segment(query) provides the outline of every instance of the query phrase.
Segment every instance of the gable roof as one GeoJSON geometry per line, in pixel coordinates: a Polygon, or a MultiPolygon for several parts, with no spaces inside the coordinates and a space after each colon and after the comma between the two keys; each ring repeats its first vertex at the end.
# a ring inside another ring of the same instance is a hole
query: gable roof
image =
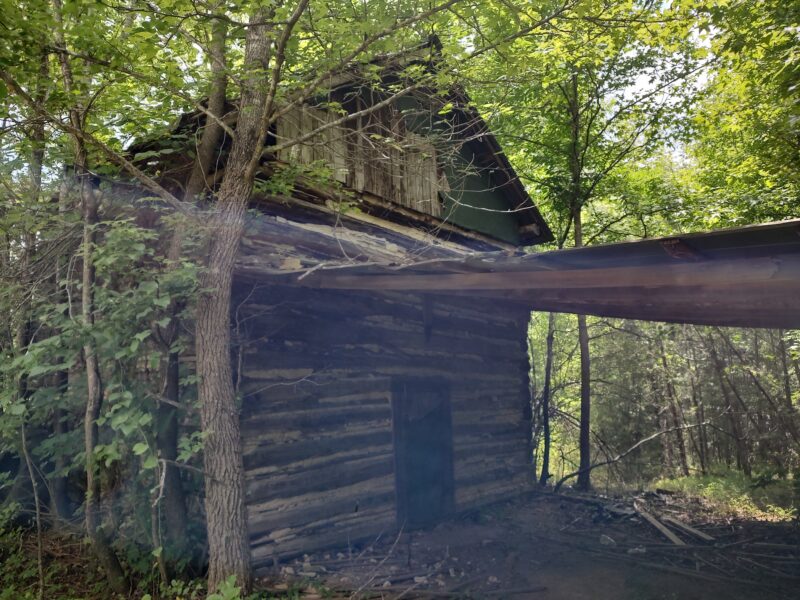
{"type": "MultiPolygon", "coordinates": [[[[451,104],[451,118],[458,122],[459,136],[468,141],[482,170],[492,174],[493,187],[506,203],[506,209],[488,211],[487,220],[490,212],[505,213],[517,223],[518,244],[511,244],[488,231],[451,222],[400,206],[393,202],[374,197],[362,200],[358,207],[372,216],[391,219],[405,225],[430,231],[443,238],[470,246],[475,250],[487,250],[537,244],[552,241],[553,235],[493,134],[463,90],[454,88],[445,96],[438,95],[437,102],[442,105],[451,104]]],[[[381,80],[388,82],[404,69],[417,63],[435,71],[440,45],[434,37],[426,42],[408,50],[375,58],[369,64],[379,66],[381,80]]],[[[365,85],[364,64],[354,64],[324,82],[324,88],[329,93],[365,85]]],[[[182,163],[179,154],[159,158],[159,170],[177,180],[188,176],[191,165],[182,163]]],[[[200,110],[182,115],[173,128],[175,134],[187,134],[195,131],[204,124],[205,117],[200,110]]],[[[129,153],[152,157],[152,152],[164,148],[169,139],[162,138],[134,144],[128,149],[129,153]]],[[[323,204],[330,201],[332,196],[307,181],[299,183],[298,190],[304,200],[313,202],[315,193],[319,194],[317,202],[323,204]]],[[[224,118],[225,123],[234,125],[237,107],[231,103],[224,118]]],[[[426,98],[435,97],[432,90],[422,90],[426,98]]],[[[474,208],[465,203],[465,211],[474,208]]]]}
{"type": "MultiPolygon", "coordinates": [[[[421,89],[422,93],[429,99],[439,98],[439,108],[450,104],[452,117],[457,123],[457,128],[461,136],[479,149],[475,156],[482,162],[479,166],[492,173],[496,183],[496,188],[501,190],[508,203],[507,212],[512,213],[519,223],[519,246],[534,245],[554,241],[553,234],[507,157],[501,146],[463,87],[455,85],[443,96],[431,89],[421,89]]],[[[396,53],[375,58],[370,64],[381,67],[381,76],[385,81],[411,65],[421,65],[434,72],[439,68],[442,46],[436,35],[431,35],[428,40],[412,48],[396,53]]],[[[328,88],[332,90],[358,86],[363,80],[362,70],[357,64],[328,82],[328,88]]]]}

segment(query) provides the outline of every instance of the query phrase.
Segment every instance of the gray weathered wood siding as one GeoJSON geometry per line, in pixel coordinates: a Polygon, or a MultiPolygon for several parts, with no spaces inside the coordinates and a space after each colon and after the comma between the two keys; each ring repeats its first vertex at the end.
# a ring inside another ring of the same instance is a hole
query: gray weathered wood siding
{"type": "MultiPolygon", "coordinates": [[[[332,178],[352,190],[370,194],[413,210],[436,217],[442,217],[442,205],[439,195],[441,185],[447,190],[447,181],[439,176],[434,145],[424,137],[408,130],[400,114],[391,107],[353,120],[345,125],[330,126],[299,143],[278,152],[278,158],[285,162],[306,165],[317,163],[329,168],[332,178]]],[[[278,144],[295,139],[299,139],[338,119],[342,115],[304,105],[284,115],[277,121],[276,138],[278,144]]]]}
{"type": "Polygon", "coordinates": [[[438,377],[449,381],[451,391],[456,511],[473,508],[521,490],[527,480],[528,432],[525,411],[527,402],[526,313],[496,311],[473,301],[427,302],[414,295],[374,295],[267,287],[254,289],[241,285],[240,300],[247,297],[236,313],[241,349],[242,428],[251,542],[256,569],[268,566],[273,560],[326,547],[342,546],[396,530],[394,464],[392,438],[391,387],[392,377],[438,377]]]}

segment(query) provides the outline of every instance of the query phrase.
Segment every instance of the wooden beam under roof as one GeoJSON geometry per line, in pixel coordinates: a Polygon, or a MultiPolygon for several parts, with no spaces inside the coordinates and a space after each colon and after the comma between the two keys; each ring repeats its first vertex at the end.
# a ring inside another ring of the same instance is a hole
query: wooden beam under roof
{"type": "Polygon", "coordinates": [[[800,328],[800,219],[742,228],[518,256],[489,253],[402,266],[365,265],[328,271],[322,267],[296,283],[307,286],[331,289],[384,291],[388,290],[417,292],[441,295],[488,297],[538,310],[671,322],[754,327],[800,328]]]}

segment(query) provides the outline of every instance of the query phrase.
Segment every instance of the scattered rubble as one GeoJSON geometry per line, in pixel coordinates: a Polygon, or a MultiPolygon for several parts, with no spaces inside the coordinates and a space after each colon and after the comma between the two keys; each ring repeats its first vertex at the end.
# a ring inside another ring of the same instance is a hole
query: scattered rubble
{"type": "MultiPolygon", "coordinates": [[[[800,581],[800,529],[797,524],[736,521],[718,518],[698,502],[673,493],[646,493],[627,500],[572,493],[556,494],[541,492],[445,523],[429,531],[417,531],[383,536],[363,545],[336,552],[304,556],[281,567],[263,582],[266,588],[279,593],[289,583],[303,600],[315,600],[320,594],[327,598],[516,598],[615,598],[598,591],[595,596],[559,590],[589,570],[597,582],[584,585],[604,585],[598,578],[624,575],[636,585],[680,589],[679,595],[662,597],[707,598],[708,586],[718,586],[726,600],[751,597],[748,592],[757,593],[760,599],[793,597],[791,591],[800,581]]],[[[620,586],[619,581],[608,581],[608,586],[620,586]]]]}

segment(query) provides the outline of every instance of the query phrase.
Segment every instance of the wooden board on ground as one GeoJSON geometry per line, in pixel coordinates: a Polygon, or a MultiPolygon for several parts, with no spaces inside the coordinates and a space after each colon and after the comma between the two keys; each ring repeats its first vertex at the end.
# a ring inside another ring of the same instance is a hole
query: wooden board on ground
{"type": "Polygon", "coordinates": [[[634,507],[637,513],[677,546],[684,546],[687,544],[671,531],[667,528],[652,515],[634,503],[634,507]]]}
{"type": "Polygon", "coordinates": [[[711,542],[715,541],[713,537],[683,522],[676,518],[669,516],[662,516],[662,520],[680,529],[705,541],[711,542]]]}

